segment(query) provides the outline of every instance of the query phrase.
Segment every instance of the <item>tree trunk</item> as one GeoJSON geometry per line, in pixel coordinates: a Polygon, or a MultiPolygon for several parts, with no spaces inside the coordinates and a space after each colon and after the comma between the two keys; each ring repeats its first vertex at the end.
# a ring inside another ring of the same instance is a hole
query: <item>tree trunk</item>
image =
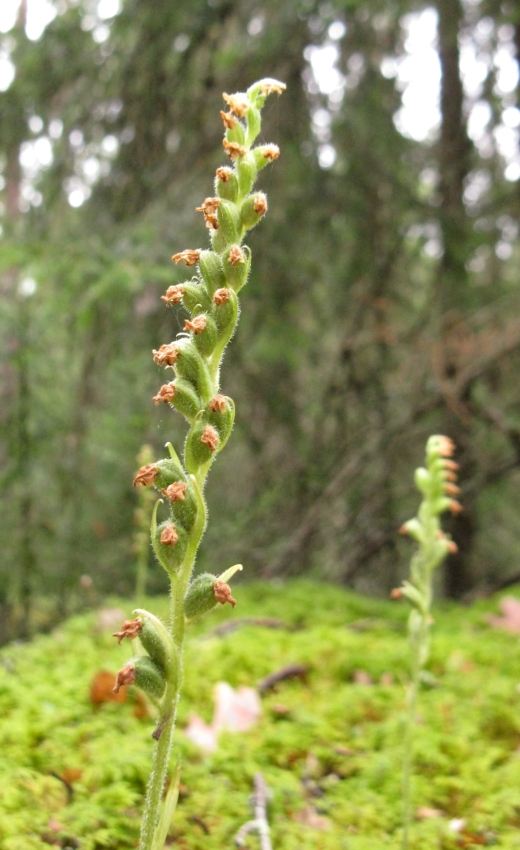
{"type": "MultiPolygon", "coordinates": [[[[439,219],[444,253],[440,261],[437,294],[441,338],[457,348],[457,322],[465,313],[468,275],[466,265],[470,250],[470,228],[463,201],[464,181],[469,171],[469,158],[471,146],[467,135],[463,110],[463,88],[459,67],[459,51],[458,38],[463,19],[463,10],[459,0],[437,0],[439,49],[442,76],[441,81],[441,112],[442,118],[438,151],[440,202],[439,219]]],[[[444,588],[449,597],[458,598],[466,593],[472,585],[472,579],[470,563],[476,526],[473,504],[464,504],[464,514],[453,523],[453,535],[459,546],[458,554],[449,556],[446,563],[444,588]]],[[[461,484],[475,465],[471,449],[472,442],[468,437],[470,419],[462,418],[463,399],[459,399],[459,414],[455,405],[445,413],[445,431],[456,443],[460,453],[457,459],[461,465],[461,484]]],[[[446,379],[452,377],[455,364],[450,362],[449,351],[444,344],[444,368],[446,379]]]]}

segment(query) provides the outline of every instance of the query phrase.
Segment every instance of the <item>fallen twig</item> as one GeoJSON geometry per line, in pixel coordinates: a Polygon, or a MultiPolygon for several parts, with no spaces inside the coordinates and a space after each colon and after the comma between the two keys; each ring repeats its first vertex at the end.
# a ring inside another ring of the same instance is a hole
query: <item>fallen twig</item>
{"type": "Polygon", "coordinates": [[[280,682],[290,678],[296,678],[305,679],[309,671],[309,665],[296,664],[290,664],[272,673],[260,680],[257,684],[257,688],[260,693],[264,693],[273,688],[280,682]]]}
{"type": "Polygon", "coordinates": [[[235,837],[235,846],[241,848],[246,847],[246,837],[250,832],[257,831],[260,839],[261,850],[272,850],[272,846],[270,836],[270,830],[266,813],[268,793],[268,789],[262,774],[256,773],[254,777],[254,785],[255,789],[252,798],[252,802],[255,816],[253,820],[248,821],[240,828],[235,837]]]}

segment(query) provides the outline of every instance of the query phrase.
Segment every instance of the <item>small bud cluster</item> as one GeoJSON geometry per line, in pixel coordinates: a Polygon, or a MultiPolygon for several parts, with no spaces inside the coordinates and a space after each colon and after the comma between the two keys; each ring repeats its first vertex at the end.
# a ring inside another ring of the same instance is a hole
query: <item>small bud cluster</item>
{"type": "Polygon", "coordinates": [[[139,616],[132,620],[126,620],[123,624],[120,631],[114,634],[120,644],[125,637],[133,640],[138,637],[147,654],[138,656],[125,664],[122,669],[118,672],[113,692],[118,693],[120,687],[135,684],[148,694],[153,700],[160,700],[164,693],[167,681],[178,677],[178,655],[172,639],[166,628],[158,618],[146,611],[139,609],[136,612],[139,616]]]}

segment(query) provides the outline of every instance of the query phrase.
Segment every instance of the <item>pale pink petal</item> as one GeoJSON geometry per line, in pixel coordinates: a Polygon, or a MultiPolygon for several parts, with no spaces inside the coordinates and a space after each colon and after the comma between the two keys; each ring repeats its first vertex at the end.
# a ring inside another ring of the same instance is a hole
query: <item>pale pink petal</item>
{"type": "Polygon", "coordinates": [[[261,708],[260,699],[256,690],[252,688],[241,686],[235,691],[228,683],[220,682],[215,687],[215,709],[212,726],[216,733],[224,730],[236,732],[246,731],[257,722],[261,714],[261,708]]]}
{"type": "Polygon", "coordinates": [[[520,600],[513,597],[504,597],[500,603],[500,607],[503,616],[489,616],[488,621],[492,626],[499,627],[514,633],[520,633],[520,600]]]}

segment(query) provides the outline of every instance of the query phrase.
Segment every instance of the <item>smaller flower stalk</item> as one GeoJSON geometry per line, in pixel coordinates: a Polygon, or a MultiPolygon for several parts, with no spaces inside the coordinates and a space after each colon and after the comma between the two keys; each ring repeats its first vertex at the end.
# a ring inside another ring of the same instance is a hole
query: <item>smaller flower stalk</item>
{"type": "Polygon", "coordinates": [[[457,546],[441,528],[440,515],[448,511],[455,515],[463,509],[456,497],[460,495],[460,490],[456,485],[458,465],[452,458],[455,448],[454,442],[444,436],[431,436],[426,444],[426,466],[415,470],[415,483],[423,497],[417,516],[404,523],[400,530],[401,534],[408,535],[418,543],[418,549],[411,558],[411,575],[409,581],[405,580],[400,588],[396,588],[391,595],[394,599],[405,598],[411,606],[408,627],[411,655],[411,678],[407,693],[407,713],[403,775],[403,850],[408,849],[411,818],[411,781],[413,765],[413,742],[416,710],[420,685],[423,678],[430,651],[431,607],[433,595],[433,574],[448,554],[457,552],[457,546]]]}
{"type": "Polygon", "coordinates": [[[267,197],[261,192],[252,191],[259,171],[280,156],[275,144],[252,147],[261,130],[261,110],[268,94],[281,94],[286,85],[267,78],[250,87],[246,92],[223,96],[229,110],[220,112],[224,126],[223,148],[232,165],[217,168],[213,192],[195,210],[203,214],[211,242],[211,249],[189,248],[173,254],[172,261],[197,270],[190,280],[169,286],[162,298],[167,308],[177,305],[187,312],[182,332],[175,339],[153,350],[153,359],[157,366],[172,370],[174,377],[161,385],[152,401],[158,406],[166,403],[184,417],[189,425],[182,460],[168,443],[169,457],[150,463],[148,457],[134,477],[134,487],[154,487],[163,496],[154,503],[150,532],[154,553],[171,580],[171,614],[168,626],[144,609],[136,609],[134,619],[126,620],[115,635],[119,643],[137,638],[145,654],[138,654],[119,670],[114,691],[127,684],[140,687],[158,709],[158,724],[152,736],[156,742],[153,768],[148,785],[139,850],[162,850],[177,802],[180,766],[178,760],[166,799],[162,794],[169,769],[177,706],[182,680],[182,658],[186,627],[219,605],[237,605],[228,582],[242,566],[236,565],[217,576],[207,573],[192,578],[197,551],[206,526],[207,512],[203,492],[210,467],[229,439],[235,418],[234,401],[220,391],[220,369],[224,351],[236,328],[239,315],[238,294],[247,282],[251,263],[251,251],[243,242],[245,236],[267,213],[267,197]],[[168,511],[168,518],[158,521],[159,506],[168,511]]]}

